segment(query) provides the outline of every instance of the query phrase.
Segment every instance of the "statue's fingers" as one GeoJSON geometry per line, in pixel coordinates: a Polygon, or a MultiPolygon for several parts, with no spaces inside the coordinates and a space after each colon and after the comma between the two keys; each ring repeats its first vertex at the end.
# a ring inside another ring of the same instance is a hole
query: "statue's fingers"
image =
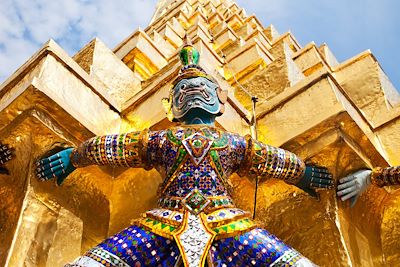
{"type": "Polygon", "coordinates": [[[321,172],[324,171],[328,171],[327,168],[321,166],[315,165],[311,166],[310,166],[312,171],[317,171],[321,172]]]}
{"type": "Polygon", "coordinates": [[[322,178],[331,179],[333,178],[333,175],[331,174],[322,173],[322,178]]]}
{"type": "Polygon", "coordinates": [[[12,155],[10,154],[3,154],[1,155],[0,156],[0,162],[1,160],[3,164],[4,163],[12,159],[12,155]]]}
{"type": "Polygon", "coordinates": [[[63,165],[59,165],[55,167],[53,167],[49,169],[44,170],[36,169],[36,175],[38,179],[43,181],[51,179],[54,177],[54,172],[59,169],[63,169],[64,167],[63,165]]]}
{"type": "Polygon", "coordinates": [[[50,179],[54,177],[54,174],[56,174],[56,172],[61,171],[65,168],[64,167],[63,165],[58,165],[58,166],[48,169],[42,172],[41,171],[42,176],[48,179],[50,179]]]}
{"type": "Polygon", "coordinates": [[[54,173],[50,172],[51,173],[42,174],[41,177],[43,180],[49,180],[55,177],[54,173]]]}
{"type": "Polygon", "coordinates": [[[10,152],[6,151],[0,151],[0,159],[4,159],[9,157],[11,154],[10,152]]]}
{"type": "Polygon", "coordinates": [[[0,158],[4,158],[8,156],[5,151],[0,151],[0,158]]]}
{"type": "Polygon", "coordinates": [[[317,181],[318,184],[326,185],[331,186],[329,185],[333,185],[333,180],[330,179],[318,178],[317,181]]]}
{"type": "Polygon", "coordinates": [[[46,164],[50,163],[50,162],[49,158],[45,157],[47,158],[43,158],[37,161],[36,163],[37,167],[46,165],[46,164]]]}
{"type": "Polygon", "coordinates": [[[38,164],[37,162],[36,171],[38,173],[42,172],[53,167],[54,166],[47,163],[43,164],[43,163],[38,164]]]}
{"type": "Polygon", "coordinates": [[[312,175],[317,177],[318,176],[323,173],[325,173],[328,171],[326,170],[325,170],[320,167],[312,166],[311,169],[312,175]]]}
{"type": "Polygon", "coordinates": [[[36,177],[41,181],[45,181],[49,179],[47,178],[43,175],[40,173],[36,173],[36,177]]]}
{"type": "Polygon", "coordinates": [[[314,188],[330,188],[331,186],[332,185],[328,184],[314,183],[310,183],[310,186],[314,188]]]}
{"type": "Polygon", "coordinates": [[[12,156],[10,155],[7,156],[1,159],[2,164],[3,164],[11,160],[12,158],[12,156]]]}
{"type": "MultiPolygon", "coordinates": [[[[328,178],[321,178],[311,177],[310,181],[310,185],[316,187],[322,187],[318,185],[327,185],[329,187],[333,185],[334,183],[334,181],[332,179],[328,178]]],[[[324,187],[325,189],[325,186],[324,187]]]]}
{"type": "Polygon", "coordinates": [[[328,177],[329,178],[322,178],[322,182],[325,184],[332,185],[334,184],[334,180],[332,178],[328,177]]]}
{"type": "Polygon", "coordinates": [[[323,167],[318,167],[316,170],[317,172],[326,174],[330,174],[329,170],[327,168],[323,167]]]}
{"type": "Polygon", "coordinates": [[[49,170],[56,167],[61,165],[65,165],[61,159],[58,159],[56,160],[44,165],[42,165],[38,167],[37,168],[38,171],[43,171],[41,172],[48,170],[49,170]]]}
{"type": "Polygon", "coordinates": [[[59,153],[57,153],[49,157],[44,158],[38,161],[39,163],[43,165],[48,164],[54,161],[57,161],[60,157],[59,153]]]}
{"type": "Polygon", "coordinates": [[[49,165],[51,167],[59,164],[57,164],[59,161],[60,157],[58,153],[50,157],[44,158],[40,160],[36,163],[38,167],[40,166],[45,167],[43,166],[49,165]]]}
{"type": "Polygon", "coordinates": [[[351,181],[339,184],[338,186],[338,190],[344,189],[352,186],[356,185],[356,180],[351,180],[351,181]]]}
{"type": "Polygon", "coordinates": [[[58,153],[55,154],[49,157],[50,162],[51,161],[55,161],[60,158],[61,158],[60,154],[58,153]]]}
{"type": "Polygon", "coordinates": [[[351,175],[344,177],[339,180],[340,183],[343,183],[348,182],[352,180],[356,179],[356,177],[352,175],[351,175]]]}
{"type": "Polygon", "coordinates": [[[40,172],[36,172],[36,176],[39,180],[44,181],[48,180],[49,178],[46,177],[44,173],[40,172]]]}
{"type": "Polygon", "coordinates": [[[322,178],[333,178],[333,176],[331,174],[322,172],[313,172],[312,175],[313,177],[322,178]]]}
{"type": "Polygon", "coordinates": [[[346,188],[337,192],[337,195],[340,196],[338,197],[343,196],[352,192],[355,191],[357,192],[358,191],[356,186],[353,186],[346,188]]]}
{"type": "Polygon", "coordinates": [[[1,152],[8,155],[11,155],[12,153],[15,149],[14,148],[10,148],[8,145],[3,145],[1,150],[0,151],[1,152]]]}
{"type": "Polygon", "coordinates": [[[350,193],[345,195],[342,197],[341,198],[342,201],[346,201],[346,200],[351,198],[352,197],[356,196],[358,193],[358,191],[354,191],[350,193]]]}

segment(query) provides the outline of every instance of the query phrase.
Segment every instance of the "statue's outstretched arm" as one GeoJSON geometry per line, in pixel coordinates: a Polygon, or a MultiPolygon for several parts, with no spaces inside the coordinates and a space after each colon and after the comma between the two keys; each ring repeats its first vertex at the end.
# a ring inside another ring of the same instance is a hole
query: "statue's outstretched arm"
{"type": "Polygon", "coordinates": [[[400,165],[395,167],[380,168],[380,167],[371,170],[361,170],[344,177],[339,180],[338,190],[337,194],[341,199],[343,201],[350,199],[351,206],[354,206],[360,195],[368,188],[370,184],[373,184],[380,187],[394,185],[400,185],[400,165]]]}
{"type": "Polygon", "coordinates": [[[4,164],[12,159],[13,155],[12,149],[7,145],[5,144],[0,143],[0,174],[9,174],[8,168],[4,167],[4,164]]]}
{"type": "Polygon", "coordinates": [[[298,157],[295,154],[280,148],[267,145],[247,137],[246,143],[247,145],[245,158],[240,171],[239,174],[254,178],[257,177],[262,181],[263,179],[272,178],[280,179],[289,184],[295,185],[315,197],[318,196],[314,190],[316,188],[329,188],[333,186],[332,176],[326,168],[314,166],[308,166],[298,157]]]}
{"type": "Polygon", "coordinates": [[[60,185],[70,173],[72,173],[76,168],[83,167],[90,165],[101,165],[149,168],[146,159],[147,131],[135,132],[124,134],[100,136],[94,137],[84,142],[76,148],[68,148],[52,155],[48,157],[43,158],[37,162],[37,170],[36,168],[37,177],[42,180],[48,180],[53,178],[57,178],[57,183],[60,185]]]}
{"type": "Polygon", "coordinates": [[[395,167],[379,168],[381,167],[375,168],[373,169],[371,175],[371,183],[380,187],[394,185],[400,185],[400,166],[393,166],[395,167]]]}

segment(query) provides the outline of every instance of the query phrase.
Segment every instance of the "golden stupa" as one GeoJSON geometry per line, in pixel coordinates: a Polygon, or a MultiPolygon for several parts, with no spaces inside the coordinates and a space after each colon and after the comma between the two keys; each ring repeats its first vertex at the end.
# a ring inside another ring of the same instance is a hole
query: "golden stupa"
{"type": "MultiPolygon", "coordinates": [[[[155,206],[156,192],[160,178],[155,170],[150,171],[92,166],[75,171],[60,188],[52,181],[41,183],[34,176],[34,162],[47,151],[57,146],[75,146],[91,136],[145,129],[159,129],[171,126],[161,106],[161,99],[169,94],[170,83],[180,69],[178,54],[186,32],[202,55],[201,65],[230,93],[225,114],[218,119],[219,126],[229,131],[245,134],[252,131],[251,96],[258,96],[257,114],[258,136],[261,141],[293,151],[307,161],[329,167],[336,179],[358,169],[379,166],[400,165],[400,111],[400,96],[369,49],[345,62],[338,62],[326,44],[319,46],[312,42],[302,47],[291,33],[279,34],[272,25],[265,28],[255,16],[250,16],[232,0],[160,0],[150,24],[146,29],[135,31],[112,51],[98,39],[93,40],[72,57],[52,40],[48,42],[0,86],[0,141],[16,148],[15,158],[6,165],[11,175],[0,175],[0,266],[62,266],[102,240],[127,226],[143,212],[155,206]]],[[[400,189],[372,187],[359,199],[354,209],[336,199],[334,190],[321,192],[321,199],[317,201],[295,187],[276,180],[270,180],[260,186],[257,201],[257,218],[269,230],[321,266],[396,266],[400,261],[400,189]]],[[[242,209],[253,210],[254,183],[232,176],[237,201],[242,209]]]]}

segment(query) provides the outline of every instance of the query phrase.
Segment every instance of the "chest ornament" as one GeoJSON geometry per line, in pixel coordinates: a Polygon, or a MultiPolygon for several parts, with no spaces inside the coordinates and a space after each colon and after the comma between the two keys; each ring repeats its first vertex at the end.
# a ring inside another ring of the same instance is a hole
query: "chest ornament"
{"type": "Polygon", "coordinates": [[[213,140],[198,133],[196,133],[182,140],[182,143],[184,147],[190,156],[193,162],[196,166],[198,166],[207,154],[212,146],[213,144],[213,140]]]}

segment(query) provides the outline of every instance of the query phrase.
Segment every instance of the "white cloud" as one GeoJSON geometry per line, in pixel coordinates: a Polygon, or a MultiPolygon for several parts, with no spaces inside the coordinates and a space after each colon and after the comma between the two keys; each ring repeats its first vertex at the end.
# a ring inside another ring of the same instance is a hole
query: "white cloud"
{"type": "Polygon", "coordinates": [[[0,0],[0,81],[4,80],[22,64],[50,38],[54,39],[68,52],[72,55],[92,39],[97,36],[112,48],[140,26],[144,27],[151,19],[157,0],[133,0],[129,1],[121,0],[70,0],[66,1],[60,0],[0,0]]]}

